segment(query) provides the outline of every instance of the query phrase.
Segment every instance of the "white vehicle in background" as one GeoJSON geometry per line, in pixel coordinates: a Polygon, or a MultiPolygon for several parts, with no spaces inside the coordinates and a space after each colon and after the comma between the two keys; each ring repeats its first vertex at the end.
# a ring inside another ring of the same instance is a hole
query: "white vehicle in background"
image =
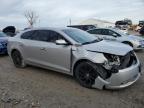
{"type": "Polygon", "coordinates": [[[136,50],[139,49],[143,49],[144,47],[144,38],[138,36],[130,35],[126,33],[122,32],[121,31],[117,29],[107,28],[95,28],[97,29],[88,30],[87,32],[91,33],[89,34],[94,34],[96,36],[101,39],[115,41],[130,45],[132,47],[134,47],[132,48],[136,50]]]}
{"type": "MultiPolygon", "coordinates": [[[[128,34],[128,29],[124,30],[119,30],[122,32],[125,34],[128,34]]],[[[116,29],[118,30],[120,29],[116,29]]]]}

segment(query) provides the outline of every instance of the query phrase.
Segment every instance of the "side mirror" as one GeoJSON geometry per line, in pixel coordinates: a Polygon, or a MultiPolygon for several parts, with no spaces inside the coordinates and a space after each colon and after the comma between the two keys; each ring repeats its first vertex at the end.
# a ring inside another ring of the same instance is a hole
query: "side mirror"
{"type": "Polygon", "coordinates": [[[66,41],[61,39],[62,40],[56,40],[56,44],[59,45],[68,45],[68,43],[66,41]]]}

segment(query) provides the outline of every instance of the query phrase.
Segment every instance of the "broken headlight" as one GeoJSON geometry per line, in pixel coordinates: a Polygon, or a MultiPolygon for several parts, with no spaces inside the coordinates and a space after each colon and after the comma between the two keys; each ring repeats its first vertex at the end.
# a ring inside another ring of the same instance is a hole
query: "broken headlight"
{"type": "Polygon", "coordinates": [[[104,54],[104,55],[107,59],[108,60],[104,62],[103,67],[108,70],[115,72],[114,73],[118,72],[118,67],[119,67],[121,63],[120,62],[120,57],[116,55],[108,54],[104,54]]]}

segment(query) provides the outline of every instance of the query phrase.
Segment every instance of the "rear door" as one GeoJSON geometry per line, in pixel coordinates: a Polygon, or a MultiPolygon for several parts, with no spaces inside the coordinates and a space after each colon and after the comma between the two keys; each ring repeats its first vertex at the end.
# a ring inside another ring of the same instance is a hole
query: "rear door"
{"type": "Polygon", "coordinates": [[[33,31],[29,31],[23,34],[22,33],[21,40],[22,40],[20,46],[23,51],[23,54],[25,55],[23,55],[27,62],[32,63],[39,64],[40,61],[41,63],[41,59],[40,57],[41,53],[41,49],[40,51],[42,43],[43,42],[39,41],[39,35],[38,30],[31,30],[33,31]]]}

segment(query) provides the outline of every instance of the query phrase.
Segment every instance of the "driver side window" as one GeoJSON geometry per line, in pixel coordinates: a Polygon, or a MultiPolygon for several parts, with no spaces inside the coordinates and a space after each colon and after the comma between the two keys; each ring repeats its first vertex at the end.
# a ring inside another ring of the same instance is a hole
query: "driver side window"
{"type": "Polygon", "coordinates": [[[58,33],[54,31],[49,31],[49,35],[50,37],[49,42],[55,43],[57,39],[58,40],[60,39],[64,40],[64,38],[58,33]]]}

